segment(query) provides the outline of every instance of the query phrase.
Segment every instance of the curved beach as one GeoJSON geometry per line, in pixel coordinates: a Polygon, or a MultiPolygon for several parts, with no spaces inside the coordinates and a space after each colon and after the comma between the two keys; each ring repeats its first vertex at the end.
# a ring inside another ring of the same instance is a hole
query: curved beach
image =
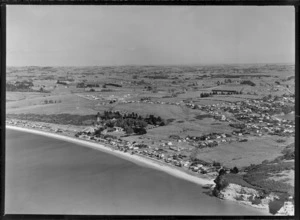
{"type": "Polygon", "coordinates": [[[32,129],[24,128],[13,126],[8,126],[7,124],[6,128],[24,132],[29,132],[34,134],[41,135],[57,139],[74,143],[79,144],[83,146],[102,151],[129,161],[136,163],[140,165],[144,165],[152,168],[160,170],[169,174],[176,177],[181,178],[186,180],[203,186],[209,184],[214,185],[213,179],[202,178],[196,177],[188,174],[175,168],[173,168],[167,165],[164,165],[161,163],[135,155],[131,155],[131,154],[116,150],[114,150],[109,147],[105,147],[103,144],[95,143],[67,136],[51,133],[32,129]]]}
{"type": "Polygon", "coordinates": [[[118,151],[114,151],[109,148],[99,144],[51,133],[29,129],[7,126],[6,143],[6,196],[5,201],[7,214],[105,214],[124,215],[128,214],[149,215],[229,215],[268,215],[268,211],[258,209],[230,201],[225,201],[208,195],[209,190],[199,186],[213,181],[192,176],[174,168],[137,156],[118,151]]]}

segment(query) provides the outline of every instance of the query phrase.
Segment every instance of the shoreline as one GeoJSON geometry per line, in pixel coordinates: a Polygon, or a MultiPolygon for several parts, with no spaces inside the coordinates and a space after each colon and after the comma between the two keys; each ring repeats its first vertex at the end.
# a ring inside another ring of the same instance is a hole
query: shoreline
{"type": "Polygon", "coordinates": [[[32,129],[19,127],[17,126],[6,125],[6,128],[23,132],[31,133],[48,137],[65,141],[81,145],[82,146],[90,148],[101,151],[105,153],[109,153],[110,154],[134,163],[151,168],[162,171],[168,174],[197,184],[202,186],[211,185],[215,185],[213,179],[204,178],[196,177],[172,167],[161,163],[158,160],[157,162],[153,160],[142,157],[137,155],[133,155],[120,151],[111,149],[110,147],[99,143],[96,143],[68,136],[59,134],[32,129]]]}
{"type": "MultiPolygon", "coordinates": [[[[132,155],[121,151],[115,150],[103,144],[93,142],[72,137],[65,135],[33,129],[20,127],[16,126],[6,125],[7,129],[15,130],[44,136],[64,141],[81,145],[81,146],[97,150],[118,157],[136,164],[140,166],[143,166],[167,173],[169,175],[194,183],[203,187],[209,186],[210,190],[214,185],[215,187],[214,179],[205,178],[197,177],[189,174],[174,167],[174,168],[169,165],[156,161],[136,155],[132,155]]],[[[256,209],[260,209],[264,215],[270,215],[269,210],[257,207],[238,201],[234,201],[215,197],[221,200],[234,202],[240,205],[256,209]]]]}

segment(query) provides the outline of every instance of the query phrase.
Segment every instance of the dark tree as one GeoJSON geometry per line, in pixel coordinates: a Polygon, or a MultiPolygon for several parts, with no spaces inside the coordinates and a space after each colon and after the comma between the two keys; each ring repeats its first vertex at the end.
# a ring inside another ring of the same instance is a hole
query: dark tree
{"type": "Polygon", "coordinates": [[[223,168],[219,170],[219,176],[225,175],[226,173],[225,168],[224,170],[223,168]]]}
{"type": "Polygon", "coordinates": [[[101,132],[105,129],[104,128],[100,128],[96,130],[94,134],[97,136],[100,136],[101,132]]]}
{"type": "Polygon", "coordinates": [[[239,171],[237,167],[236,166],[232,169],[230,169],[230,173],[237,174],[239,171]]]}
{"type": "Polygon", "coordinates": [[[218,162],[215,162],[214,160],[213,165],[213,166],[217,166],[220,167],[222,165],[218,162]]]}
{"type": "Polygon", "coordinates": [[[135,128],[134,131],[136,134],[142,135],[147,133],[146,129],[144,128],[135,128]]]}
{"type": "Polygon", "coordinates": [[[127,126],[124,128],[126,134],[130,134],[134,133],[134,131],[131,127],[127,126]]]}

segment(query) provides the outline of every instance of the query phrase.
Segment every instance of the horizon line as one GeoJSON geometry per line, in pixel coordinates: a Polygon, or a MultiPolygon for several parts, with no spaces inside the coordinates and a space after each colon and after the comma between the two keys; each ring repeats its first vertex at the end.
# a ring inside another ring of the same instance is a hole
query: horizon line
{"type": "Polygon", "coordinates": [[[117,67],[136,66],[141,66],[139,67],[146,66],[200,66],[219,65],[260,65],[264,64],[266,65],[271,64],[275,65],[274,64],[280,65],[279,64],[291,65],[295,65],[295,62],[258,62],[256,63],[217,63],[189,64],[123,64],[117,65],[119,64],[113,65],[63,65],[65,66],[59,65],[7,65],[6,68],[13,67],[117,67]]]}

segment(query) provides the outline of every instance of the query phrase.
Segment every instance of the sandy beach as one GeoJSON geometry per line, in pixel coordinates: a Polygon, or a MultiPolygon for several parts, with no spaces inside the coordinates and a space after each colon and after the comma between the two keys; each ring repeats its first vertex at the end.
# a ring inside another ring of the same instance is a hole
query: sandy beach
{"type": "Polygon", "coordinates": [[[76,142],[64,141],[60,138],[54,138],[50,136],[40,135],[15,129],[6,129],[6,164],[5,213],[10,214],[78,214],[101,215],[151,215],[155,214],[160,215],[228,215],[234,213],[238,215],[268,215],[262,210],[239,204],[233,201],[226,201],[209,195],[209,189],[193,182],[175,176],[142,162],[133,159],[129,160],[122,156],[91,148],[76,142]]]}
{"type": "Polygon", "coordinates": [[[164,165],[158,162],[135,155],[133,155],[119,151],[111,149],[110,147],[105,147],[103,144],[95,143],[70,137],[68,136],[41,131],[36,130],[32,129],[18,127],[14,126],[6,125],[6,128],[25,132],[29,132],[34,134],[41,135],[57,139],[82,145],[82,146],[87,147],[101,151],[124,159],[138,164],[143,165],[168,173],[168,174],[197,184],[202,186],[207,185],[214,185],[213,179],[203,178],[196,177],[188,174],[175,168],[173,168],[167,165],[164,165]]]}

